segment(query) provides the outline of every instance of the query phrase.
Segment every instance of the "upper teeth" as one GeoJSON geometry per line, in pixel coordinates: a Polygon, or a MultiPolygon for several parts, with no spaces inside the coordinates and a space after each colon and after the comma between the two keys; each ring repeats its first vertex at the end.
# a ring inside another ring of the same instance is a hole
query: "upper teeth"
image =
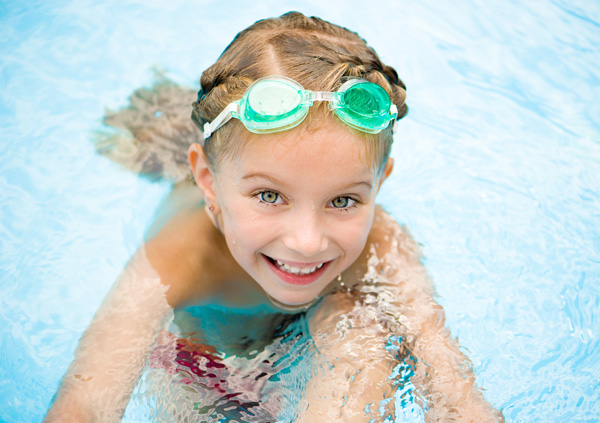
{"type": "Polygon", "coordinates": [[[288,273],[299,275],[305,275],[313,272],[322,267],[324,263],[322,263],[316,266],[309,268],[302,268],[288,265],[278,260],[276,260],[276,262],[278,266],[281,270],[285,271],[288,273]]]}

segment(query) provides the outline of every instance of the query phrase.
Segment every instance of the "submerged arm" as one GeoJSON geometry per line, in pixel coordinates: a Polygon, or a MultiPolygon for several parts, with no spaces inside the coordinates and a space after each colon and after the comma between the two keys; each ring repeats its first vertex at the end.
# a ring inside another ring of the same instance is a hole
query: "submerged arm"
{"type": "MultiPolygon", "coordinates": [[[[303,402],[300,406],[298,422],[307,422],[320,421],[352,423],[357,422],[382,421],[378,419],[380,402],[388,398],[392,398],[395,390],[388,378],[395,365],[395,359],[385,347],[387,337],[385,328],[376,320],[376,316],[363,308],[355,295],[349,292],[338,292],[325,297],[309,314],[310,331],[317,350],[316,361],[318,365],[307,385],[303,402]]],[[[393,406],[393,400],[387,408],[393,406]]]]}
{"type": "Polygon", "coordinates": [[[44,421],[48,423],[53,422],[116,422],[120,421],[141,373],[146,358],[150,351],[161,328],[169,321],[172,311],[165,297],[166,287],[160,283],[160,279],[145,257],[144,251],[140,250],[132,259],[102,304],[80,341],[73,362],[67,370],[55,400],[44,421]]]}
{"type": "Polygon", "coordinates": [[[434,299],[434,290],[424,267],[420,261],[420,250],[412,238],[388,215],[382,212],[378,216],[375,227],[380,241],[376,255],[371,255],[370,274],[374,290],[381,290],[384,295],[379,301],[378,306],[383,313],[401,316],[400,332],[407,342],[408,351],[412,359],[412,366],[414,373],[411,380],[424,399],[423,406],[426,412],[425,422],[500,422],[504,421],[501,413],[493,408],[485,399],[475,383],[475,378],[470,360],[460,350],[459,344],[451,336],[445,325],[445,315],[443,309],[434,299]]]}
{"type": "Polygon", "coordinates": [[[476,386],[470,363],[446,328],[443,310],[433,299],[434,292],[420,258],[419,249],[409,235],[390,217],[378,210],[365,257],[366,266],[349,270],[363,276],[363,282],[347,292],[340,292],[326,297],[310,316],[311,331],[317,348],[331,366],[323,371],[324,378],[317,373],[308,384],[305,403],[302,408],[303,421],[310,421],[314,417],[327,412],[332,422],[353,422],[384,421],[384,416],[379,413],[380,404],[385,414],[392,415],[394,406],[393,396],[397,388],[390,377],[394,367],[402,361],[412,369],[411,381],[416,387],[418,401],[422,398],[426,422],[502,422],[502,415],[487,403],[476,386]],[[388,343],[392,335],[401,335],[402,343],[398,347],[388,343]]]}
{"type": "MultiPolygon", "coordinates": [[[[233,267],[210,258],[207,252],[224,247],[215,242],[216,230],[197,201],[182,200],[171,206],[180,197],[176,188],[160,214],[146,244],[134,255],[105,299],[81,339],[72,362],[63,379],[52,406],[45,419],[44,423],[65,422],[116,422],[120,421],[148,357],[162,328],[166,327],[172,317],[174,308],[209,295],[211,291],[208,281],[218,279],[225,270],[233,267]]],[[[181,193],[186,194],[185,188],[181,193]]]]}

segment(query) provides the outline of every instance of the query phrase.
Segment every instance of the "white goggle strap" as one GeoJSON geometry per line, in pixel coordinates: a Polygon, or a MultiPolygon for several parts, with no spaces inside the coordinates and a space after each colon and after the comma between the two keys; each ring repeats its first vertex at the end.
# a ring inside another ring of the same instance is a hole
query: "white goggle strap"
{"type": "Polygon", "coordinates": [[[397,126],[397,122],[396,118],[398,114],[398,110],[396,105],[393,102],[390,107],[390,112],[389,110],[390,115],[394,116],[393,121],[392,133],[394,134],[396,132],[397,126]]]}
{"type": "Polygon", "coordinates": [[[239,114],[239,103],[233,102],[228,105],[213,121],[209,123],[205,123],[203,130],[204,139],[208,138],[218,129],[226,123],[231,119],[234,112],[239,114]]]}

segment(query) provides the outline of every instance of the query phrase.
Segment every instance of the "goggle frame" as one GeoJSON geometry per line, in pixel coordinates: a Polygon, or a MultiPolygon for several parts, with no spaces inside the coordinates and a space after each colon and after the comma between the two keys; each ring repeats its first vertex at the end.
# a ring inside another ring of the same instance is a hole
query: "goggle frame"
{"type": "Polygon", "coordinates": [[[376,134],[388,127],[390,121],[394,121],[394,127],[398,113],[397,106],[391,102],[388,94],[381,86],[359,78],[353,78],[343,83],[336,92],[313,91],[304,89],[298,82],[283,76],[269,76],[259,79],[249,86],[242,98],[231,103],[211,122],[204,123],[204,140],[209,137],[232,118],[237,118],[250,132],[260,134],[284,131],[299,125],[305,118],[310,108],[315,101],[329,101],[329,108],[347,125],[360,131],[372,134],[376,134]],[[261,98],[255,99],[257,91],[261,93],[267,90],[268,97],[268,87],[288,90],[287,94],[292,95],[294,105],[285,112],[273,114],[265,114],[256,111],[256,106],[262,107],[261,98]],[[361,92],[363,101],[365,92],[369,94],[371,98],[366,98],[367,106],[371,105],[371,113],[363,113],[348,102],[346,97],[353,93],[361,92]],[[373,109],[373,102],[377,105],[377,109],[373,109]]]}

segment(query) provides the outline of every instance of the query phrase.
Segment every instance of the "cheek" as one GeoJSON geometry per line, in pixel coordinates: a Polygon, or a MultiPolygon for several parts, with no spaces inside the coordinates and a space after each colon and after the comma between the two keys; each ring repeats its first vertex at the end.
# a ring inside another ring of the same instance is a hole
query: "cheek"
{"type": "Polygon", "coordinates": [[[235,250],[244,253],[251,253],[253,249],[260,247],[273,232],[268,220],[257,218],[256,214],[251,212],[247,205],[244,207],[231,207],[226,209],[223,213],[223,230],[229,247],[232,252],[235,250]]]}
{"type": "Polygon", "coordinates": [[[370,230],[372,225],[374,212],[370,210],[346,223],[336,231],[338,242],[349,255],[357,257],[365,247],[370,230]]]}
{"type": "Polygon", "coordinates": [[[361,253],[364,248],[366,244],[369,232],[369,225],[365,225],[361,227],[355,227],[354,232],[348,232],[345,237],[345,243],[349,246],[348,250],[351,251],[355,259],[361,253]]]}

